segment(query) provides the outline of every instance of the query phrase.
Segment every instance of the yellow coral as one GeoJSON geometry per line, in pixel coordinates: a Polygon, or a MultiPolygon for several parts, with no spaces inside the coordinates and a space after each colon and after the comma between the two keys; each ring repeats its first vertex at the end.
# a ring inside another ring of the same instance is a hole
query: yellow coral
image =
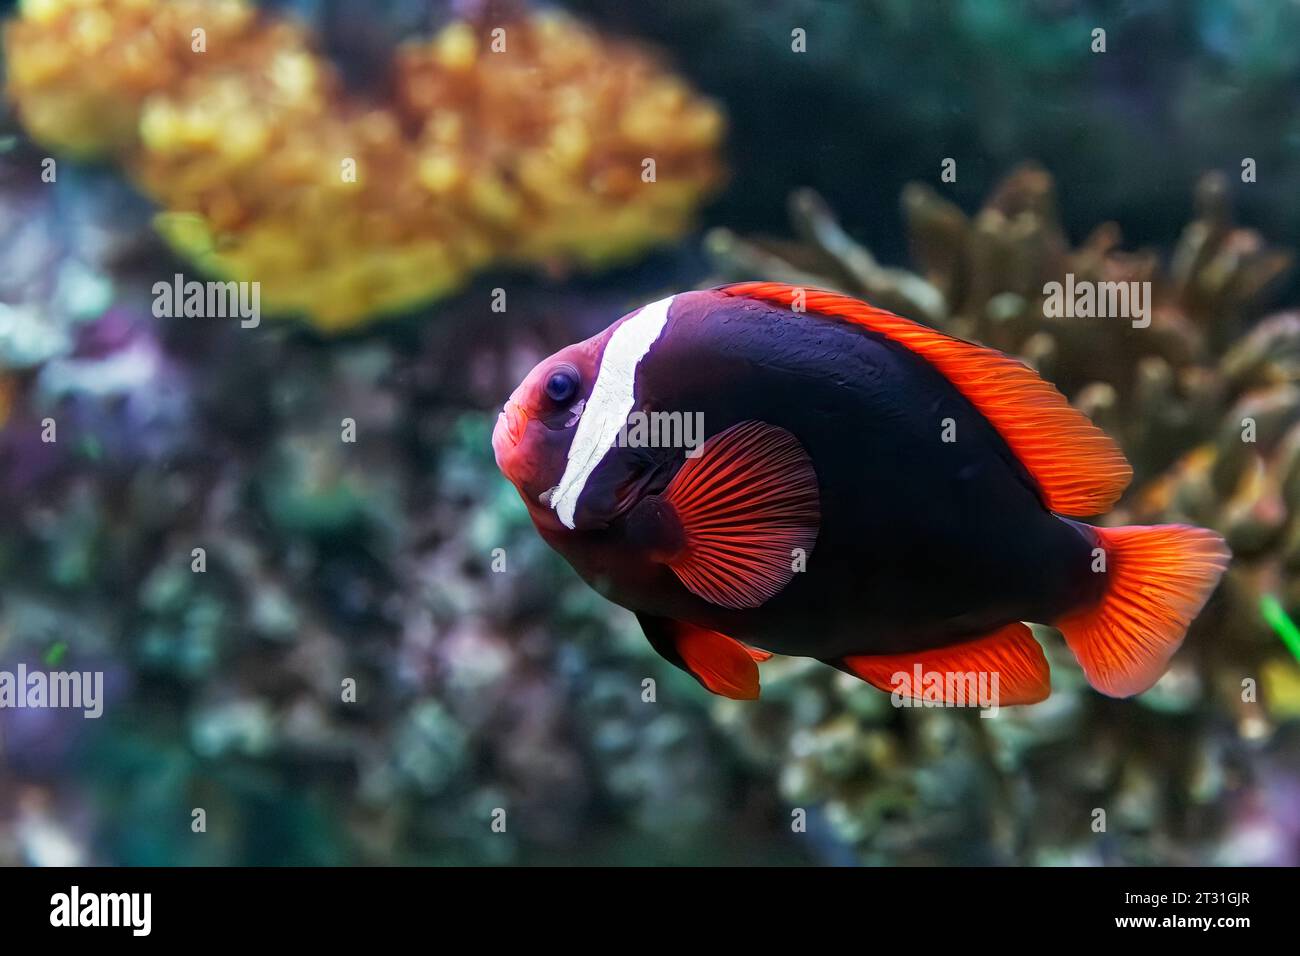
{"type": "Polygon", "coordinates": [[[449,152],[481,156],[468,183],[471,206],[479,216],[510,231],[501,238],[501,256],[522,263],[550,264],[559,259],[596,267],[628,258],[650,244],[669,241],[687,228],[701,197],[721,179],[716,151],[722,135],[721,114],[634,47],[602,39],[569,17],[546,12],[505,28],[505,49],[496,53],[486,44],[471,57],[463,47],[471,36],[461,24],[448,27],[433,43],[407,46],[397,60],[398,107],[409,121],[422,123],[419,147],[425,157],[423,182],[435,191],[460,172],[448,160],[449,152]],[[467,129],[447,122],[441,110],[475,118],[467,129]],[[467,74],[467,62],[479,67],[467,74]]]}
{"type": "Polygon", "coordinates": [[[571,18],[552,13],[523,15],[504,24],[503,50],[488,27],[456,20],[430,39],[403,47],[394,66],[393,103],[367,106],[347,95],[332,64],[315,52],[303,28],[235,0],[29,0],[5,34],[11,96],[30,135],[58,150],[117,158],[137,183],[163,207],[156,224],[168,243],[212,275],[260,282],[267,311],[303,312],[326,330],[346,329],[370,317],[447,294],[492,262],[597,267],[624,260],[689,229],[695,209],[723,178],[717,150],[723,133],[721,114],[637,47],[601,37],[571,18]]]}
{"type": "Polygon", "coordinates": [[[136,146],[140,110],[147,97],[170,90],[194,69],[210,69],[233,58],[253,43],[258,21],[256,10],[237,0],[24,0],[21,18],[9,24],[5,38],[9,92],[27,129],[39,142],[82,156],[121,155],[136,146]],[[207,52],[195,53],[194,30],[204,29],[207,52]]]}

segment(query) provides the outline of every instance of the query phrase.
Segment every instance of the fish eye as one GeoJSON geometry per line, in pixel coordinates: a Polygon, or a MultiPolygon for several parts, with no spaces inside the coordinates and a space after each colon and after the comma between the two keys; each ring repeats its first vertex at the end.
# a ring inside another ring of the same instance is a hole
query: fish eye
{"type": "Polygon", "coordinates": [[[577,371],[572,365],[561,365],[551,370],[547,377],[545,385],[545,392],[550,399],[557,403],[567,402],[575,396],[579,387],[579,376],[577,371]]]}

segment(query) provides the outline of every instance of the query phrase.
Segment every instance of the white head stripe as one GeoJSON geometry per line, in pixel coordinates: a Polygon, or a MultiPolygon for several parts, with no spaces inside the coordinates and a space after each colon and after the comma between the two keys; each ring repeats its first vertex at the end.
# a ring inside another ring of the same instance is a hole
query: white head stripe
{"type": "Polygon", "coordinates": [[[634,405],[635,372],[640,361],[663,332],[674,297],[671,296],[645,306],[616,329],[607,343],[593,389],[584,409],[569,449],[565,471],[550,501],[562,523],[572,529],[578,500],[591,474],[614,444],[634,405]]]}

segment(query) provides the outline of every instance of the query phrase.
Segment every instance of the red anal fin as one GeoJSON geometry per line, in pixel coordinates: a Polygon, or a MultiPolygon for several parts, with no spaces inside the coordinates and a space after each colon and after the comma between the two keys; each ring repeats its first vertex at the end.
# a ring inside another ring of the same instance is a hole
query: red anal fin
{"type": "Polygon", "coordinates": [[[947,704],[975,706],[989,700],[999,706],[1037,703],[1050,695],[1050,671],[1042,649],[1025,624],[1015,621],[984,637],[956,645],[908,654],[875,656],[859,655],[845,657],[836,665],[878,688],[891,693],[896,691],[907,697],[930,699],[936,692],[947,704]],[[990,678],[995,673],[997,677],[996,686],[990,678]]]}
{"type": "Polygon", "coordinates": [[[1187,628],[1214,591],[1232,555],[1222,537],[1206,529],[1182,525],[1093,528],[1106,558],[1107,588],[1098,604],[1055,621],[1092,687],[1111,697],[1128,697],[1149,689],[1159,678],[1184,639],[1187,628]]]}
{"type": "Polygon", "coordinates": [[[1034,480],[1047,507],[1058,514],[1080,517],[1099,514],[1111,508],[1132,479],[1132,470],[1116,443],[1066,400],[1057,389],[1024,364],[997,351],[956,338],[852,298],[827,291],[768,282],[751,282],[723,286],[719,291],[729,295],[751,298],[817,315],[832,316],[856,323],[909,349],[935,367],[963,395],[996,430],[1034,480]]]}
{"type": "Polygon", "coordinates": [[[638,613],[637,617],[650,643],[665,659],[689,673],[712,693],[733,699],[746,700],[758,699],[760,691],[759,671],[757,665],[761,651],[757,652],[741,643],[718,632],[673,619],[638,613]]]}
{"type": "Polygon", "coordinates": [[[712,603],[733,609],[758,607],[778,593],[793,577],[799,557],[808,558],[816,541],[820,517],[817,478],[811,460],[796,438],[785,429],[752,420],[731,427],[706,441],[698,457],[686,461],[661,496],[679,520],[685,544],[666,563],[689,590],[712,603]]]}

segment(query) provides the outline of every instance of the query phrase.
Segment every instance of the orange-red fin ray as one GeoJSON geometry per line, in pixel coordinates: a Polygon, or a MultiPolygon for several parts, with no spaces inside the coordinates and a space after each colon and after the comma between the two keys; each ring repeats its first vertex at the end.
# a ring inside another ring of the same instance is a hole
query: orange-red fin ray
{"type": "Polygon", "coordinates": [[[749,700],[758,698],[760,691],[758,660],[757,653],[740,642],[715,631],[681,621],[640,613],[637,617],[650,643],[665,659],[691,674],[703,686],[712,693],[733,699],[749,700]]]}
{"type": "Polygon", "coordinates": [[[1127,697],[1146,691],[1158,680],[1182,642],[1187,629],[1215,589],[1232,555],[1222,537],[1212,531],[1183,525],[1093,528],[1105,557],[1106,591],[1095,606],[1071,614],[1055,622],[1094,689],[1113,697],[1127,697]]]}
{"type": "Polygon", "coordinates": [[[761,422],[745,421],[708,439],[697,458],[688,459],[661,495],[680,523],[685,544],[665,561],[688,590],[714,604],[733,609],[759,607],[783,589],[815,545],[820,518],[817,477],[808,454],[790,431],[761,422]]]}
{"type": "Polygon", "coordinates": [[[991,703],[1000,706],[1037,703],[1050,695],[1050,671],[1043,651],[1025,623],[1014,622],[975,640],[919,652],[893,655],[852,655],[831,663],[882,690],[907,697],[929,699],[936,695],[947,704],[973,706],[991,703]]]}
{"type": "Polygon", "coordinates": [[[729,295],[747,297],[813,314],[837,317],[860,325],[912,351],[936,368],[992,425],[1033,478],[1048,508],[1060,514],[1077,517],[1100,514],[1111,507],[1132,479],[1132,470],[1116,443],[1028,366],[995,350],[961,340],[842,294],[769,282],[750,282],[724,286],[720,291],[729,295]]]}

